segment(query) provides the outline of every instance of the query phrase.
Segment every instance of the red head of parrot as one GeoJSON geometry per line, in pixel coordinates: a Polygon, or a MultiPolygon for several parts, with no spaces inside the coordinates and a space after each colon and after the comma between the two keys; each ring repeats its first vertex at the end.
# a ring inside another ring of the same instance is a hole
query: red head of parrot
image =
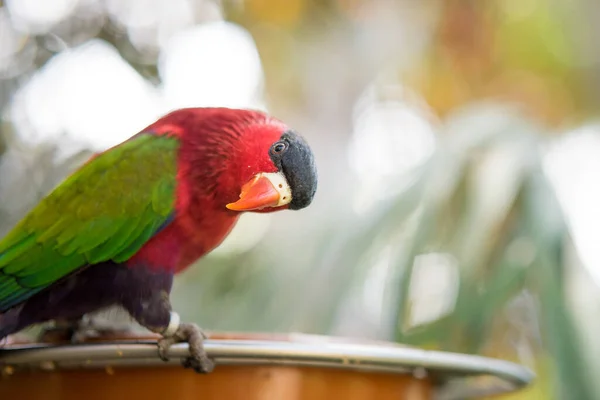
{"type": "MultiPolygon", "coordinates": [[[[157,133],[177,136],[181,141],[180,159],[181,175],[188,171],[198,178],[195,182],[187,177],[183,179],[191,185],[208,185],[220,206],[233,211],[254,211],[269,212],[285,209],[299,210],[306,207],[312,202],[317,186],[317,174],[312,151],[304,139],[279,120],[257,111],[217,108],[180,109],[162,118],[146,129],[157,133]],[[209,182],[205,174],[198,174],[197,168],[207,170],[214,181],[209,182]]],[[[203,191],[199,186],[196,191],[203,191]]]]}

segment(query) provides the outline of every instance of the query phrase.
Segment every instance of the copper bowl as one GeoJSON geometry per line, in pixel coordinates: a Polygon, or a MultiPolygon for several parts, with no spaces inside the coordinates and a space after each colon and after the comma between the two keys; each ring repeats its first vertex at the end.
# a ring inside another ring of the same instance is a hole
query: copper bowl
{"type": "Polygon", "coordinates": [[[305,400],[339,399],[352,400],[375,399],[380,400],[463,399],[512,392],[529,384],[534,375],[527,369],[511,362],[477,356],[425,350],[384,342],[369,342],[300,334],[273,335],[269,334],[223,334],[212,334],[205,347],[217,364],[212,374],[201,375],[181,367],[180,362],[188,354],[187,344],[174,345],[170,352],[170,362],[166,363],[158,359],[154,336],[130,336],[105,338],[80,344],[9,343],[0,350],[0,398],[59,400],[142,399],[146,400],[237,399],[251,400],[276,399],[305,400]]]}

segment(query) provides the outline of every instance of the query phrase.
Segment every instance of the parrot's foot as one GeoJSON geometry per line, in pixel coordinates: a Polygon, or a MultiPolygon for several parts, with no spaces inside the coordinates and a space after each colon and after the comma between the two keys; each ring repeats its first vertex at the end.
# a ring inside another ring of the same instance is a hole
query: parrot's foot
{"type": "Polygon", "coordinates": [[[187,342],[189,345],[190,356],[185,359],[182,363],[185,368],[190,368],[199,373],[210,373],[214,368],[214,362],[208,356],[203,345],[203,341],[208,338],[197,325],[186,323],[179,323],[177,314],[172,312],[172,320],[167,329],[163,334],[163,338],[158,341],[158,347],[159,357],[165,362],[169,360],[167,354],[169,349],[174,343],[187,342]],[[175,323],[178,328],[175,329],[175,323]]]}

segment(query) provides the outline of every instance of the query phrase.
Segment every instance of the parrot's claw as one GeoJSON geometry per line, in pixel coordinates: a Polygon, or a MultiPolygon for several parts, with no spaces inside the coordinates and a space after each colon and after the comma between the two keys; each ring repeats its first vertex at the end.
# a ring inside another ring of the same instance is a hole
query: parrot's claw
{"type": "Polygon", "coordinates": [[[172,336],[164,337],[158,341],[158,353],[160,358],[166,362],[170,360],[167,355],[169,349],[173,344],[186,341],[189,345],[190,356],[185,359],[181,364],[186,368],[191,368],[200,373],[210,373],[214,368],[214,362],[208,356],[204,348],[203,341],[208,337],[197,325],[193,324],[181,323],[176,331],[172,336]]]}
{"type": "Polygon", "coordinates": [[[214,369],[214,362],[207,357],[201,359],[195,358],[191,356],[183,360],[182,365],[186,368],[192,368],[195,372],[204,374],[209,373],[214,369]]]}
{"type": "Polygon", "coordinates": [[[171,337],[163,337],[162,339],[158,340],[158,354],[162,361],[167,362],[170,360],[167,354],[168,354],[169,348],[174,344],[178,342],[178,339],[173,336],[171,337]]]}

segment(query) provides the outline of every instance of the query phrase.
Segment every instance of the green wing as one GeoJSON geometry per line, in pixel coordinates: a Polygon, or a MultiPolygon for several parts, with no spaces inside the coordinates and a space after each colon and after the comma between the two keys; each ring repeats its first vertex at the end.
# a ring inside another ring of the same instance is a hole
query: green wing
{"type": "Polygon", "coordinates": [[[149,134],[141,134],[97,156],[79,169],[38,204],[0,243],[0,312],[7,310],[58,280],[87,265],[110,260],[120,263],[128,259],[168,221],[174,210],[178,140],[174,138],[149,134]]]}

